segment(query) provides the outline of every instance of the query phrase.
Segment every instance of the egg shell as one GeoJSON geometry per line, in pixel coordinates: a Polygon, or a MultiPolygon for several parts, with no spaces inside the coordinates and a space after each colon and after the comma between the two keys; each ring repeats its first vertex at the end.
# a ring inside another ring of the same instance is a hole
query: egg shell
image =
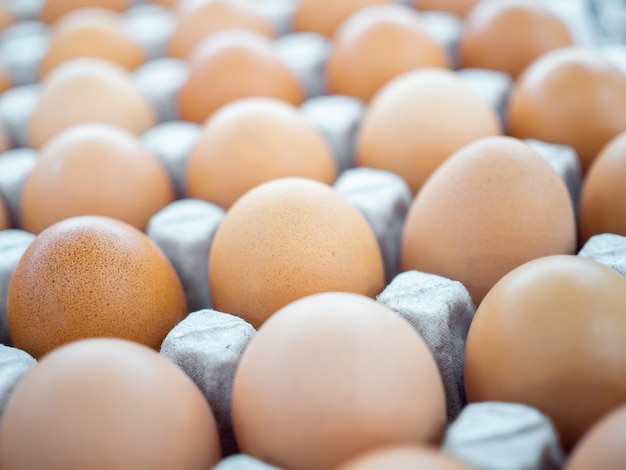
{"type": "Polygon", "coordinates": [[[3,469],[32,468],[72,468],[179,469],[210,468],[220,460],[219,440],[213,414],[199,390],[183,372],[169,361],[146,347],[117,339],[92,339],[72,343],[54,351],[42,359],[22,381],[16,389],[5,411],[0,439],[0,463],[3,469]]]}
{"type": "Polygon", "coordinates": [[[40,12],[40,16],[43,21],[50,23],[54,23],[66,14],[79,9],[91,7],[104,8],[109,9],[113,11],[120,12],[124,11],[129,5],[128,0],[46,0],[40,12]]]}
{"type": "Polygon", "coordinates": [[[607,234],[594,235],[584,244],[583,248],[579,251],[578,256],[591,259],[605,265],[618,273],[624,278],[626,278],[626,236],[605,233],[607,234]]]}
{"type": "Polygon", "coordinates": [[[3,93],[13,87],[13,83],[11,79],[11,78],[6,70],[5,66],[0,64],[0,93],[3,93]]]}
{"type": "Polygon", "coordinates": [[[9,287],[8,310],[9,326],[14,345],[38,358],[56,347],[78,339],[105,336],[132,340],[157,349],[166,335],[187,313],[183,290],[175,271],[165,256],[148,237],[128,224],[104,217],[90,217],[86,216],[67,219],[50,227],[40,234],[25,252],[15,270],[9,287]]]}
{"type": "Polygon", "coordinates": [[[3,201],[1,197],[0,198],[0,231],[5,230],[11,228],[11,222],[7,207],[6,206],[5,202],[3,201]]]}
{"type": "Polygon", "coordinates": [[[393,447],[383,448],[379,450],[372,451],[351,460],[341,465],[337,470],[381,470],[385,469],[402,470],[420,469],[439,470],[469,470],[469,468],[462,464],[432,448],[405,445],[393,447]]]}
{"type": "Polygon", "coordinates": [[[18,349],[0,344],[0,418],[1,420],[10,397],[13,393],[15,388],[19,383],[37,363],[34,358],[27,353],[18,349]]]}
{"type": "Polygon", "coordinates": [[[535,407],[550,417],[558,431],[564,450],[569,451],[578,440],[599,418],[626,399],[626,381],[622,372],[626,366],[626,342],[624,338],[626,327],[626,280],[602,264],[580,257],[563,255],[546,257],[529,262],[512,271],[496,284],[478,308],[468,336],[465,359],[465,385],[469,402],[499,401],[520,403],[535,407]]]}
{"type": "Polygon", "coordinates": [[[443,389],[438,370],[430,352],[420,336],[397,314],[367,297],[344,293],[324,293],[303,298],[281,309],[260,328],[246,350],[236,373],[233,392],[233,418],[236,437],[242,452],[277,466],[297,470],[334,468],[350,458],[377,447],[405,443],[439,443],[445,426],[445,407],[443,389]]]}
{"type": "Polygon", "coordinates": [[[463,18],[480,0],[412,0],[416,9],[426,11],[441,11],[454,14],[463,18]]]}
{"type": "Polygon", "coordinates": [[[9,2],[2,2],[0,5],[0,31],[2,31],[15,22],[15,18],[13,13],[10,7],[9,2]]]}

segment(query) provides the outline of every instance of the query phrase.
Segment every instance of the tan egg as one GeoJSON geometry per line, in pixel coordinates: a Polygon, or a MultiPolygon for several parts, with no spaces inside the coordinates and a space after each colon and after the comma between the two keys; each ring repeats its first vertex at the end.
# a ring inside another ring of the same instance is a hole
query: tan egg
{"type": "Polygon", "coordinates": [[[470,328],[466,346],[464,379],[469,402],[497,401],[519,403],[533,406],[551,418],[566,450],[570,449],[587,430],[607,412],[626,401],[626,315],[626,280],[610,268],[591,260],[574,256],[551,256],[532,261],[515,269],[494,286],[479,307],[470,328]]]}
{"type": "Polygon", "coordinates": [[[439,370],[429,349],[419,334],[397,313],[369,298],[348,293],[326,293],[307,297],[292,303],[279,311],[261,327],[245,351],[235,376],[233,390],[233,421],[236,437],[242,452],[281,468],[296,470],[322,470],[334,468],[349,459],[375,448],[400,444],[438,444],[444,433],[446,422],[445,396],[439,370]]]}
{"type": "Polygon", "coordinates": [[[9,1],[5,0],[0,3],[0,32],[2,31],[15,22],[15,18],[9,7],[9,1]]]}
{"type": "Polygon", "coordinates": [[[374,450],[350,460],[336,469],[339,470],[414,470],[418,469],[427,470],[469,470],[469,468],[438,451],[432,448],[417,446],[402,445],[400,446],[390,447],[374,450]]]}
{"type": "Polygon", "coordinates": [[[455,72],[437,69],[422,69],[405,73],[384,86],[373,99],[362,122],[357,139],[357,165],[387,170],[397,174],[405,179],[415,194],[431,174],[456,151],[478,139],[499,134],[500,128],[496,113],[461,81],[455,72]]]}
{"type": "Polygon", "coordinates": [[[3,230],[11,228],[11,223],[8,211],[6,205],[0,196],[0,231],[3,230]]]}
{"type": "Polygon", "coordinates": [[[0,63],[0,94],[5,92],[13,87],[13,83],[9,75],[8,74],[4,65],[0,63]]]}
{"type": "Polygon", "coordinates": [[[232,30],[214,34],[201,42],[192,55],[189,78],[182,88],[179,95],[179,106],[182,119],[194,122],[203,122],[221,107],[240,98],[251,97],[269,97],[279,99],[293,105],[301,105],[306,95],[296,76],[278,57],[270,40],[263,36],[250,31],[232,30]]]}
{"type": "Polygon", "coordinates": [[[459,55],[461,66],[465,68],[482,68],[505,72],[515,79],[529,64],[551,50],[572,45],[573,41],[565,24],[544,4],[534,0],[484,0],[471,10],[466,21],[466,27],[459,46],[459,55]]]}
{"type": "Polygon", "coordinates": [[[606,415],[585,434],[568,458],[565,468],[567,470],[585,470],[595,468],[605,470],[621,470],[626,462],[626,406],[622,404],[606,415]]]}
{"type": "Polygon", "coordinates": [[[454,14],[458,16],[463,17],[477,4],[482,0],[413,0],[413,3],[416,9],[427,11],[441,11],[454,14]]]}
{"type": "Polygon", "coordinates": [[[99,124],[85,124],[67,129],[56,136],[43,147],[36,165],[28,177],[24,186],[22,201],[22,225],[25,230],[38,233],[53,224],[67,218],[82,215],[98,215],[111,217],[125,222],[143,231],[152,216],[175,199],[173,185],[167,173],[160,163],[147,149],[136,136],[120,128],[99,124]]]}
{"type": "Polygon", "coordinates": [[[202,0],[183,10],[180,14],[177,26],[168,44],[168,51],[171,56],[185,59],[202,40],[214,33],[230,29],[241,29],[253,31],[272,39],[275,35],[271,26],[266,20],[251,9],[246,3],[239,0],[202,0]]]}
{"type": "Polygon", "coordinates": [[[7,151],[7,150],[11,149],[12,145],[10,138],[6,130],[5,126],[4,126],[0,124],[0,154],[7,151]]]}
{"type": "Polygon", "coordinates": [[[45,0],[39,17],[44,21],[49,23],[53,23],[68,13],[79,9],[92,7],[109,9],[118,12],[122,12],[127,9],[130,4],[128,0],[45,0]]]}
{"type": "Polygon", "coordinates": [[[292,301],[311,294],[332,291],[350,292],[374,297],[384,289],[384,271],[380,247],[368,223],[358,210],[327,185],[306,178],[283,178],[261,184],[245,194],[230,208],[216,234],[211,250],[209,266],[210,287],[215,309],[239,316],[257,328],[275,312],[292,301]]]}
{"type": "Polygon", "coordinates": [[[152,3],[162,6],[170,8],[175,8],[179,2],[179,0],[152,0],[152,3]]]}
{"type": "Polygon", "coordinates": [[[279,100],[264,98],[249,98],[236,101],[223,107],[212,116],[205,125],[189,160],[187,183],[189,197],[207,200],[227,209],[243,194],[263,182],[282,177],[305,177],[332,185],[338,174],[337,164],[322,136],[304,120],[296,108],[279,100]]]}
{"type": "Polygon", "coordinates": [[[93,339],[76,342],[58,349],[46,356],[32,369],[15,390],[4,413],[0,438],[0,465],[4,470],[45,468],[50,469],[173,469],[188,470],[213,467],[221,458],[217,428],[213,414],[200,390],[180,369],[156,352],[137,344],[116,339],[93,339]]]}
{"type": "Polygon", "coordinates": [[[520,138],[532,138],[573,147],[577,152],[584,171],[588,169],[595,157],[610,140],[626,129],[626,75],[597,52],[577,47],[560,49],[547,53],[528,67],[518,80],[510,100],[508,116],[510,135],[520,138]]]}
{"type": "Polygon", "coordinates": [[[626,130],[608,143],[595,160],[591,166],[584,181],[580,199],[579,212],[579,245],[583,245],[591,236],[604,233],[612,233],[626,236],[626,200],[624,193],[626,177],[626,130]]]}
{"type": "Polygon", "coordinates": [[[344,0],[340,1],[332,0],[299,0],[298,7],[293,18],[293,27],[295,31],[319,33],[329,38],[332,38],[339,26],[353,14],[366,7],[378,4],[392,3],[393,0],[344,0]]]}
{"type": "Polygon", "coordinates": [[[480,140],[465,147],[455,154],[434,173],[413,201],[405,222],[401,250],[401,265],[403,270],[418,270],[436,274],[462,282],[469,291],[477,306],[492,286],[511,270],[532,259],[554,254],[573,254],[576,248],[576,231],[573,207],[563,180],[541,156],[523,142],[507,137],[494,137],[480,140]]]}
{"type": "Polygon", "coordinates": [[[156,122],[156,115],[147,100],[133,83],[127,71],[121,67],[106,60],[90,58],[73,59],[57,67],[43,82],[41,94],[30,123],[30,142],[32,147],[39,148],[58,133],[71,126],[86,123],[104,123],[118,126],[138,135],[150,129],[156,122]]]}
{"type": "Polygon", "coordinates": [[[11,279],[8,296],[8,322],[14,345],[37,358],[57,347],[75,340],[94,337],[112,337],[132,340],[158,350],[167,333],[187,314],[184,294],[179,279],[167,258],[147,236],[133,227],[120,221],[104,217],[86,216],[67,219],[50,227],[37,236],[22,257],[11,279]]]}
{"type": "Polygon", "coordinates": [[[140,46],[128,37],[124,31],[118,14],[110,10],[99,8],[87,8],[73,11],[60,19],[55,27],[50,46],[40,66],[40,73],[43,77],[60,64],[76,58],[91,57],[109,60],[129,70],[135,69],[146,61],[146,56],[140,46]]]}
{"type": "Polygon", "coordinates": [[[384,85],[397,76],[410,70],[425,67],[448,67],[446,53],[423,29],[420,18],[411,7],[392,4],[384,4],[369,7],[359,11],[345,21],[336,33],[330,58],[327,64],[326,75],[330,93],[351,95],[367,102],[384,85]]]}

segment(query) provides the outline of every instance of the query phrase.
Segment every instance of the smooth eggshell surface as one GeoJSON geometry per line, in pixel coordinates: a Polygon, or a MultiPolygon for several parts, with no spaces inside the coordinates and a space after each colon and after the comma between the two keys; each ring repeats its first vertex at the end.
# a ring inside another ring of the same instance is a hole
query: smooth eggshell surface
{"type": "Polygon", "coordinates": [[[336,469],[339,470],[414,470],[418,469],[423,470],[469,470],[469,468],[436,450],[432,448],[404,445],[374,450],[350,460],[336,469]]]}

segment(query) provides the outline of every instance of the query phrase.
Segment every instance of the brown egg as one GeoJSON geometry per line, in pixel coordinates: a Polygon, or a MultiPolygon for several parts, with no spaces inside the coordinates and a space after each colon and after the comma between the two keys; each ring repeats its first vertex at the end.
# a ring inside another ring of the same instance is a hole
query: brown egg
{"type": "Polygon", "coordinates": [[[53,23],[66,14],[79,9],[93,7],[100,8],[104,8],[119,12],[126,10],[130,4],[128,0],[45,0],[39,17],[44,21],[49,23],[53,23]]]}
{"type": "Polygon", "coordinates": [[[60,64],[76,58],[91,57],[105,59],[115,63],[129,70],[135,69],[146,61],[146,55],[138,44],[131,40],[124,31],[118,14],[110,10],[99,8],[86,8],[71,12],[58,21],[52,37],[50,46],[40,66],[40,72],[43,77],[60,64]]]}
{"type": "Polygon", "coordinates": [[[162,6],[170,8],[175,8],[179,2],[179,0],[152,0],[152,3],[162,6]]]}
{"type": "Polygon", "coordinates": [[[0,435],[0,465],[4,470],[45,468],[50,469],[190,469],[211,468],[220,460],[221,454],[216,423],[213,414],[200,390],[178,367],[157,353],[141,345],[114,339],[92,339],[76,342],[58,349],[43,358],[16,388],[4,413],[0,435]]]}
{"type": "Polygon", "coordinates": [[[499,123],[495,112],[461,81],[454,72],[437,69],[423,69],[406,73],[396,78],[380,90],[371,103],[360,128],[357,144],[357,165],[392,171],[405,179],[415,194],[435,169],[455,152],[464,146],[480,138],[500,134],[499,123]]]}
{"type": "Polygon", "coordinates": [[[604,233],[612,233],[626,236],[626,194],[624,194],[626,177],[626,130],[608,143],[591,165],[584,182],[580,198],[579,213],[579,242],[581,246],[593,235],[604,233]]]}
{"type": "Polygon", "coordinates": [[[5,0],[5,1],[0,2],[0,31],[2,31],[15,22],[15,18],[9,7],[9,2],[5,0]]]}
{"type": "Polygon", "coordinates": [[[401,445],[401,446],[389,447],[372,451],[354,458],[340,466],[337,470],[414,470],[418,469],[425,470],[469,470],[469,468],[434,449],[420,446],[401,445]]]}
{"type": "Polygon", "coordinates": [[[573,45],[573,41],[566,26],[547,6],[534,0],[484,0],[471,10],[466,21],[466,27],[459,46],[459,55],[461,66],[465,68],[483,68],[505,72],[515,78],[530,64],[550,50],[573,45]]]}
{"type": "Polygon", "coordinates": [[[287,306],[278,312],[260,329],[247,348],[236,372],[233,390],[233,425],[241,451],[279,467],[294,470],[331,469],[353,457],[375,448],[400,444],[438,443],[445,429],[446,417],[444,390],[438,368],[429,349],[416,331],[398,314],[369,298],[347,293],[326,293],[306,297],[287,306]]]}
{"type": "Polygon", "coordinates": [[[264,98],[247,98],[226,105],[214,114],[205,125],[190,158],[187,178],[188,195],[193,198],[203,199],[228,208],[247,191],[264,182],[281,177],[306,177],[330,184],[334,182],[338,173],[337,164],[322,136],[304,120],[296,108],[279,100],[264,98]]]}
{"type": "Polygon", "coordinates": [[[260,34],[249,31],[237,30],[216,33],[202,41],[194,51],[191,57],[189,78],[182,88],[179,95],[179,106],[182,119],[194,122],[203,122],[222,106],[241,98],[259,96],[280,99],[293,105],[299,105],[305,99],[305,93],[300,83],[292,71],[285,66],[278,57],[270,40],[260,34]]]}
{"type": "Polygon", "coordinates": [[[573,207],[563,180],[541,156],[523,142],[507,137],[494,137],[480,140],[465,147],[455,154],[434,173],[413,201],[405,222],[401,250],[401,269],[425,271],[460,281],[466,286],[477,306],[494,284],[509,271],[530,260],[548,255],[574,253],[576,246],[576,231],[573,207]]]}
{"type": "Polygon", "coordinates": [[[254,31],[269,38],[274,38],[274,31],[269,23],[250,8],[246,3],[239,0],[201,0],[193,3],[190,7],[183,10],[180,14],[176,29],[169,42],[168,51],[171,56],[181,58],[187,57],[194,48],[204,39],[214,33],[230,29],[241,29],[254,31]]]}
{"type": "Polygon", "coordinates": [[[3,93],[13,87],[13,83],[11,79],[8,74],[4,65],[0,63],[0,93],[3,93]]]}
{"type": "Polygon", "coordinates": [[[601,149],[615,136],[626,129],[626,75],[597,52],[587,49],[572,47],[559,49],[546,54],[529,66],[519,79],[511,97],[508,116],[510,135],[520,138],[532,138],[572,146],[577,152],[585,172],[601,149]]]}
{"type": "Polygon", "coordinates": [[[175,199],[173,185],[167,173],[159,162],[147,149],[136,136],[120,128],[101,124],[86,124],[72,127],[58,134],[43,147],[36,165],[28,177],[24,186],[22,202],[22,225],[25,230],[38,233],[49,226],[66,218],[82,215],[100,215],[119,219],[141,230],[145,229],[150,217],[175,199]]]}
{"type": "Polygon", "coordinates": [[[258,328],[269,316],[292,301],[311,294],[332,291],[352,292],[372,297],[380,293],[384,286],[384,271],[380,249],[369,224],[359,211],[328,186],[319,182],[302,178],[283,178],[261,184],[244,195],[230,208],[216,234],[211,250],[209,266],[210,287],[215,309],[241,317],[258,328]]]}
{"type": "Polygon", "coordinates": [[[299,0],[297,9],[293,18],[293,26],[294,30],[304,32],[312,32],[321,34],[329,38],[332,38],[339,26],[353,14],[360,10],[369,6],[379,4],[392,3],[392,0],[299,0]]]}
{"type": "Polygon", "coordinates": [[[566,470],[586,470],[595,468],[605,470],[622,470],[626,461],[626,405],[623,404],[606,415],[585,434],[570,456],[565,467],[566,470]]]}
{"type": "Polygon", "coordinates": [[[158,349],[167,333],[187,314],[184,294],[179,280],[169,261],[158,248],[146,235],[129,225],[111,218],[83,216],[64,220],[50,227],[37,236],[22,257],[12,277],[8,294],[8,322],[14,345],[37,358],[56,347],[78,339],[94,337],[113,337],[131,340],[158,349]]]}
{"type": "Polygon", "coordinates": [[[11,223],[7,208],[4,202],[0,196],[0,230],[3,230],[11,228],[11,223]]]}
{"type": "Polygon", "coordinates": [[[155,112],[133,83],[127,71],[121,67],[106,60],[90,58],[73,59],[57,67],[43,82],[40,98],[32,117],[30,127],[30,142],[32,147],[39,148],[51,138],[66,128],[82,123],[105,123],[118,126],[138,135],[151,128],[156,122],[155,112]]]}
{"type": "Polygon", "coordinates": [[[413,0],[413,4],[418,10],[431,11],[441,11],[454,14],[458,16],[463,17],[477,4],[481,1],[479,0],[413,0]]]}
{"type": "Polygon", "coordinates": [[[5,152],[10,149],[11,149],[12,145],[10,138],[5,128],[1,123],[0,126],[0,154],[5,152]]]}
{"type": "Polygon", "coordinates": [[[522,403],[535,407],[550,417],[555,425],[565,449],[570,449],[583,434],[603,415],[626,400],[626,300],[626,280],[606,266],[590,260],[573,256],[551,256],[532,261],[511,272],[495,285],[479,307],[470,329],[466,347],[465,364],[465,385],[469,402],[496,401],[522,403]]]}
{"type": "Polygon", "coordinates": [[[414,10],[407,6],[391,4],[384,4],[369,7],[359,11],[342,24],[335,36],[333,47],[326,69],[327,82],[330,93],[351,95],[368,102],[380,88],[392,79],[405,72],[421,67],[448,67],[446,53],[423,29],[420,18],[414,10]]]}

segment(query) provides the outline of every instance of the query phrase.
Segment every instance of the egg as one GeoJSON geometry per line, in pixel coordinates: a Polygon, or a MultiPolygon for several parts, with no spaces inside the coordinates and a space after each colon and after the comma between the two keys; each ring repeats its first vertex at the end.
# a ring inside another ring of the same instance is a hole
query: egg
{"type": "Polygon", "coordinates": [[[465,68],[484,68],[504,72],[515,78],[530,64],[549,51],[574,44],[566,25],[544,4],[530,0],[484,0],[476,5],[468,15],[463,36],[459,45],[459,55],[461,66],[465,68]]]}
{"type": "Polygon", "coordinates": [[[16,388],[9,402],[0,427],[0,465],[4,470],[45,468],[86,469],[106,468],[115,469],[186,469],[211,468],[219,461],[221,452],[215,419],[203,395],[190,378],[165,358],[144,346],[116,339],[92,339],[75,342],[57,349],[44,357],[16,388]]]}
{"type": "Polygon", "coordinates": [[[626,129],[626,75],[596,51],[579,47],[570,47],[555,50],[546,54],[531,64],[519,78],[511,96],[508,114],[510,136],[521,138],[531,138],[573,147],[578,153],[582,168],[586,172],[595,157],[610,140],[626,129]]]}
{"type": "Polygon", "coordinates": [[[336,469],[339,470],[413,470],[417,469],[438,470],[469,470],[469,468],[436,450],[431,448],[418,446],[400,445],[399,446],[389,447],[374,450],[350,460],[336,469]]]}
{"type": "Polygon", "coordinates": [[[412,0],[413,4],[418,10],[431,11],[440,11],[457,15],[458,16],[463,17],[477,4],[482,0],[412,0]]]}
{"type": "Polygon", "coordinates": [[[612,233],[626,236],[626,199],[624,195],[624,181],[626,181],[626,130],[608,143],[595,160],[591,166],[584,181],[580,199],[579,212],[579,237],[581,246],[593,235],[605,233],[612,233]]]}
{"type": "Polygon", "coordinates": [[[568,451],[588,429],[608,411],[626,401],[626,320],[626,280],[605,265],[584,258],[560,255],[541,258],[522,265],[501,279],[487,295],[478,309],[469,331],[466,347],[464,378],[469,402],[496,401],[522,403],[536,408],[552,419],[564,447],[568,451]]]}
{"type": "Polygon", "coordinates": [[[129,5],[128,0],[44,0],[40,13],[40,17],[44,22],[53,23],[66,14],[76,10],[91,7],[104,8],[119,12],[123,12],[129,5]]]}
{"type": "Polygon", "coordinates": [[[350,95],[367,102],[384,85],[397,76],[410,70],[425,67],[435,67],[446,68],[448,64],[446,53],[425,31],[418,16],[413,9],[407,6],[392,4],[381,4],[363,9],[353,15],[341,25],[335,36],[331,54],[327,64],[326,77],[330,93],[350,95]]]}
{"type": "Polygon", "coordinates": [[[3,230],[11,228],[11,222],[8,211],[6,205],[0,196],[0,231],[3,230]]]}
{"type": "Polygon", "coordinates": [[[509,137],[492,137],[482,139],[459,150],[433,174],[412,202],[405,222],[401,247],[401,265],[403,270],[418,270],[436,274],[459,281],[465,285],[477,306],[497,281],[514,268],[533,259],[554,254],[573,254],[576,248],[576,229],[573,207],[563,180],[541,156],[525,143],[509,137]]]}
{"type": "Polygon", "coordinates": [[[444,391],[439,371],[430,351],[418,333],[399,315],[376,301],[359,295],[343,293],[324,293],[303,298],[281,309],[261,327],[246,349],[236,372],[233,387],[233,422],[236,437],[242,452],[281,468],[296,470],[330,469],[359,454],[378,447],[410,443],[438,444],[444,432],[446,420],[444,391]]]}
{"type": "Polygon", "coordinates": [[[297,7],[293,19],[293,27],[295,31],[318,33],[329,38],[332,38],[339,26],[353,14],[362,9],[372,5],[392,3],[393,0],[343,0],[339,2],[335,0],[298,0],[297,7]]]}
{"type": "Polygon", "coordinates": [[[271,41],[258,33],[241,30],[231,30],[213,34],[201,42],[191,55],[189,77],[180,92],[178,101],[181,119],[201,123],[224,105],[241,98],[259,96],[280,99],[293,105],[300,105],[305,97],[304,89],[292,71],[279,59],[271,41]]]}
{"type": "Polygon", "coordinates": [[[274,31],[269,23],[255,12],[244,2],[240,0],[201,0],[195,2],[180,13],[175,31],[171,37],[168,46],[169,55],[179,58],[186,58],[199,43],[205,38],[216,32],[231,29],[243,29],[253,31],[270,38],[274,38],[274,31]]]}
{"type": "Polygon", "coordinates": [[[230,208],[216,233],[210,253],[209,270],[210,287],[214,306],[217,310],[239,316],[257,328],[272,314],[292,301],[311,294],[330,291],[352,292],[372,297],[380,293],[384,286],[384,270],[381,252],[377,241],[368,223],[358,210],[326,184],[305,178],[280,178],[262,184],[247,192],[230,208]]]}
{"type": "Polygon", "coordinates": [[[400,75],[381,89],[370,104],[359,130],[357,138],[357,165],[390,171],[404,178],[414,193],[418,191],[435,169],[455,152],[464,146],[478,139],[500,134],[500,127],[496,113],[459,79],[455,72],[437,69],[420,69],[400,75]]]}
{"type": "Polygon", "coordinates": [[[99,8],[86,8],[71,12],[60,19],[55,27],[49,48],[40,65],[40,72],[42,76],[46,75],[58,65],[73,59],[85,57],[94,57],[108,60],[117,64],[128,70],[133,70],[145,62],[147,58],[141,47],[127,36],[118,15],[110,10],[99,8]]]}
{"type": "Polygon", "coordinates": [[[2,64],[0,64],[0,94],[12,88],[14,84],[6,69],[6,67],[2,64]]]}
{"type": "Polygon", "coordinates": [[[626,406],[623,404],[607,414],[586,433],[569,457],[565,467],[566,470],[584,470],[594,468],[605,470],[622,470],[626,457],[626,406]]]}
{"type": "Polygon", "coordinates": [[[2,31],[11,25],[15,22],[15,18],[9,7],[9,2],[5,1],[0,3],[0,31],[2,31]]]}
{"type": "Polygon", "coordinates": [[[171,264],[157,246],[144,234],[126,223],[105,217],[83,216],[64,220],[48,228],[38,235],[21,258],[11,280],[8,293],[8,323],[14,345],[37,358],[57,347],[75,340],[94,337],[112,337],[132,340],[158,350],[166,334],[187,314],[185,299],[181,284],[171,264]]]}
{"type": "Polygon", "coordinates": [[[332,185],[338,174],[337,164],[322,136],[304,120],[296,108],[276,99],[262,98],[248,98],[236,101],[221,108],[206,123],[190,157],[187,178],[188,193],[190,197],[209,201],[228,209],[240,196],[261,183],[281,177],[306,177],[332,185]]]}
{"type": "Polygon", "coordinates": [[[39,148],[51,138],[66,128],[82,123],[105,123],[118,126],[138,135],[150,129],[156,122],[155,112],[133,83],[127,71],[118,65],[102,59],[90,58],[79,58],[62,64],[49,74],[43,82],[40,97],[32,116],[29,131],[31,147],[39,148]]]}

